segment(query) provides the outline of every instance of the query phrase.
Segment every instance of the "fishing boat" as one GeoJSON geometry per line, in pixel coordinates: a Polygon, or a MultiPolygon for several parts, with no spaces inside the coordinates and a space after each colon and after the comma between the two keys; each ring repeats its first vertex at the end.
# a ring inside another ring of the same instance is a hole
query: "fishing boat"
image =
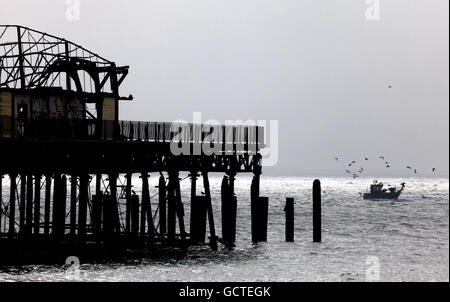
{"type": "Polygon", "coordinates": [[[396,187],[391,186],[386,189],[383,188],[384,184],[375,180],[373,184],[370,187],[370,192],[367,192],[363,194],[363,198],[367,200],[388,199],[397,200],[405,188],[406,183],[401,183],[401,187],[398,191],[396,187]]]}

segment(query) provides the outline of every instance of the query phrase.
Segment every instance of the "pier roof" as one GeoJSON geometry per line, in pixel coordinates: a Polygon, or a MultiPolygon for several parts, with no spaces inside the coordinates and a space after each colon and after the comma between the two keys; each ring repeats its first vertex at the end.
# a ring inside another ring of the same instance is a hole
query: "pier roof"
{"type": "Polygon", "coordinates": [[[66,90],[89,93],[113,93],[119,97],[119,88],[128,73],[128,66],[117,67],[115,63],[75,43],[59,37],[26,27],[18,25],[0,25],[0,88],[27,89],[35,89],[45,87],[60,87],[66,90]],[[110,85],[106,85],[109,81],[110,85]]]}

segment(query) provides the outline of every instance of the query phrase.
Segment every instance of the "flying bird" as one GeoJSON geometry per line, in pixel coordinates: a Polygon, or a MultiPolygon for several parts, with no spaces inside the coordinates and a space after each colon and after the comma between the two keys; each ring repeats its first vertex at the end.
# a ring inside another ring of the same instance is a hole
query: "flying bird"
{"type": "Polygon", "coordinates": [[[390,168],[390,165],[387,165],[386,168],[390,168]]]}
{"type": "Polygon", "coordinates": [[[379,160],[380,159],[384,160],[386,158],[383,156],[379,156],[379,160]]]}
{"type": "Polygon", "coordinates": [[[347,170],[344,170],[349,174],[351,174],[351,171],[347,170]]]}
{"type": "Polygon", "coordinates": [[[339,162],[339,158],[338,159],[337,157],[333,159],[336,160],[338,162],[339,162]]]}
{"type": "Polygon", "coordinates": [[[417,174],[418,173],[416,168],[415,170],[414,168],[414,173],[417,174]]]}
{"type": "Polygon", "coordinates": [[[348,166],[351,167],[354,163],[355,165],[356,161],[352,161],[348,166]]]}
{"type": "Polygon", "coordinates": [[[366,156],[365,159],[367,162],[369,160],[366,156]]]}
{"type": "Polygon", "coordinates": [[[409,166],[405,167],[408,169],[412,169],[413,168],[409,166]]]}
{"type": "Polygon", "coordinates": [[[432,171],[433,173],[436,172],[436,168],[433,168],[432,171]]]}

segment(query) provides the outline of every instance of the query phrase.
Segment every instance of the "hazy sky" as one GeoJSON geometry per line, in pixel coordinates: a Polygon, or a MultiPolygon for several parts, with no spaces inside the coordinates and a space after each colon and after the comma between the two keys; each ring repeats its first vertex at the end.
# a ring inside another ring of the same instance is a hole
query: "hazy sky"
{"type": "Polygon", "coordinates": [[[130,65],[130,74],[122,88],[122,95],[134,94],[135,101],[121,106],[120,119],[169,121],[177,119],[191,120],[193,111],[201,112],[204,119],[279,120],[279,163],[273,170],[289,173],[335,169],[337,164],[331,159],[337,155],[347,161],[360,160],[367,155],[372,159],[369,169],[384,168],[380,161],[373,159],[382,153],[392,164],[392,169],[405,172],[405,165],[411,165],[428,174],[433,166],[442,171],[449,171],[449,0],[380,0],[380,21],[367,21],[365,0],[316,0],[304,1],[228,0],[156,1],[80,0],[80,21],[66,20],[66,0],[0,0],[0,24],[20,24],[69,39],[122,65],[130,65]]]}

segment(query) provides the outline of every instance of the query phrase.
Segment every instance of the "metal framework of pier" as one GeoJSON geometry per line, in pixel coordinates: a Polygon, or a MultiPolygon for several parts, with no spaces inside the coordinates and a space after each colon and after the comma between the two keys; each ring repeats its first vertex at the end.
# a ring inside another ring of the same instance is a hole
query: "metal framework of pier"
{"type": "Polygon", "coordinates": [[[9,257],[24,257],[26,253],[44,254],[85,249],[119,250],[129,248],[142,248],[160,245],[179,247],[185,250],[194,244],[208,244],[216,250],[218,241],[230,247],[235,244],[237,200],[233,190],[236,173],[253,173],[251,192],[252,212],[252,238],[254,242],[266,240],[268,199],[259,196],[261,161],[260,149],[264,147],[264,128],[255,126],[226,126],[127,121],[118,120],[119,101],[133,98],[120,96],[118,89],[128,74],[128,66],[118,67],[112,62],[70,41],[21,26],[2,25],[0,32],[0,262],[8,262],[9,257]],[[221,189],[222,234],[216,234],[208,174],[213,172],[224,173],[221,189]],[[189,172],[191,184],[191,200],[182,200],[180,190],[180,172],[189,172]],[[159,180],[157,196],[151,196],[149,182],[150,173],[157,173],[159,180]],[[188,152],[175,156],[171,149],[172,144],[187,146],[188,152]],[[132,175],[139,175],[141,193],[136,195],[132,175]],[[185,203],[189,203],[191,216],[188,224],[184,216],[185,203]],[[203,187],[204,194],[196,196],[198,181],[203,187]],[[212,154],[204,150],[213,150],[212,154]]]}

